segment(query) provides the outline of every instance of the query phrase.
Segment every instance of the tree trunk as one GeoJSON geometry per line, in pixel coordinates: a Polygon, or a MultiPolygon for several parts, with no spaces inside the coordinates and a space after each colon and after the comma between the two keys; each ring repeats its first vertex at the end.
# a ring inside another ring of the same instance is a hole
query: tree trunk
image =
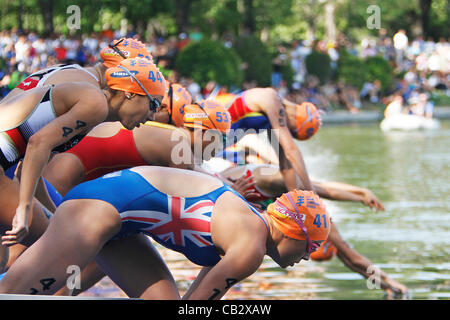
{"type": "Polygon", "coordinates": [[[53,0],[39,0],[39,3],[41,7],[44,24],[44,36],[50,36],[54,31],[53,16],[53,12],[54,4],[53,0]]]}
{"type": "Polygon", "coordinates": [[[307,21],[308,27],[307,34],[307,38],[308,40],[312,40],[316,38],[316,21],[317,17],[315,13],[316,9],[316,0],[309,0],[308,8],[307,21]]]}
{"type": "Polygon", "coordinates": [[[244,0],[244,30],[249,33],[252,34],[256,31],[255,23],[254,10],[254,5],[253,0],[244,0]]]}
{"type": "Polygon", "coordinates": [[[336,29],[337,30],[335,22],[335,18],[334,14],[335,8],[335,2],[333,1],[328,1],[325,5],[325,22],[326,36],[327,40],[336,43],[337,33],[336,29]]]}
{"type": "Polygon", "coordinates": [[[175,1],[176,11],[176,20],[177,30],[178,34],[184,33],[188,33],[189,31],[189,24],[190,10],[192,2],[192,0],[177,0],[175,1]]]}
{"type": "Polygon", "coordinates": [[[18,28],[21,31],[23,31],[23,17],[24,9],[23,0],[20,0],[18,4],[17,18],[18,28]]]}
{"type": "Polygon", "coordinates": [[[425,38],[429,35],[429,15],[431,7],[432,0],[419,0],[419,2],[421,10],[421,19],[422,31],[425,38]]]}

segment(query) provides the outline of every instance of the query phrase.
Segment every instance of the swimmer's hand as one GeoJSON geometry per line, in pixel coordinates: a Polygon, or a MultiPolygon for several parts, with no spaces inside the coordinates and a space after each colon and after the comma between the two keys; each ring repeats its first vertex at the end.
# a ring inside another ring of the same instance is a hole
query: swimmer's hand
{"type": "Polygon", "coordinates": [[[5,232],[5,234],[2,238],[2,245],[7,246],[11,246],[19,243],[28,235],[29,229],[28,218],[29,216],[28,211],[30,210],[29,207],[25,207],[19,206],[16,211],[16,213],[13,219],[12,226],[11,230],[5,232]]]}
{"type": "Polygon", "coordinates": [[[386,291],[387,296],[389,300],[394,299],[396,299],[409,296],[408,295],[408,288],[405,286],[390,278],[386,278],[388,279],[384,279],[385,284],[388,286],[383,289],[386,291]]]}
{"type": "Polygon", "coordinates": [[[377,212],[381,210],[382,211],[386,210],[385,209],[383,205],[379,199],[373,194],[373,192],[368,189],[364,189],[362,196],[361,202],[365,205],[371,208],[374,208],[377,212]]]}
{"type": "Polygon", "coordinates": [[[231,186],[234,190],[241,194],[246,200],[256,197],[258,197],[258,195],[255,191],[255,181],[254,181],[252,176],[250,175],[249,177],[245,178],[245,176],[243,176],[236,180],[231,186]]]}
{"type": "Polygon", "coordinates": [[[322,120],[322,116],[327,113],[326,112],[326,111],[322,109],[319,109],[319,116],[320,114],[319,121],[319,129],[321,128],[323,124],[322,120]]]}

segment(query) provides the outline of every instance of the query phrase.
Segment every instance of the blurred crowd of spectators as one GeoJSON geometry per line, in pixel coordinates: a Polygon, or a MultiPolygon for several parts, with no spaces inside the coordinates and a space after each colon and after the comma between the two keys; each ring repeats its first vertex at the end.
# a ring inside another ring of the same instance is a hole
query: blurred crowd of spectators
{"type": "MultiPolygon", "coordinates": [[[[437,42],[419,37],[410,40],[403,29],[389,37],[384,29],[380,29],[378,38],[365,38],[358,46],[351,42],[344,36],[340,36],[336,44],[332,44],[321,41],[295,41],[289,46],[277,45],[278,54],[273,61],[272,86],[277,89],[280,95],[295,102],[309,101],[314,103],[320,108],[326,110],[344,108],[355,113],[366,103],[373,104],[387,104],[397,95],[401,95],[404,101],[416,98],[421,94],[441,90],[449,96],[450,43],[443,38],[437,42]],[[308,74],[304,59],[314,50],[326,53],[330,56],[331,67],[335,75],[339,56],[339,48],[344,48],[348,53],[363,58],[380,55],[386,59],[397,73],[401,75],[390,92],[382,92],[380,80],[363,84],[361,91],[334,79],[322,85],[317,77],[308,74]],[[288,64],[292,67],[294,74],[292,86],[288,86],[280,71],[280,66],[288,64]]],[[[0,98],[5,95],[29,74],[54,64],[63,63],[77,63],[83,66],[93,64],[99,60],[99,53],[112,39],[123,37],[140,37],[130,29],[124,35],[117,31],[107,30],[89,35],[69,37],[59,36],[44,38],[35,33],[20,33],[16,30],[0,31],[0,98]]],[[[214,89],[214,82],[202,89],[193,79],[180,78],[176,71],[174,62],[178,52],[191,41],[198,41],[204,36],[196,29],[190,33],[168,38],[153,38],[146,43],[156,63],[165,70],[171,70],[167,80],[183,83],[197,100],[206,96],[214,89]]],[[[243,84],[242,90],[255,87],[257,83],[252,82],[243,84]]],[[[225,45],[231,46],[231,42],[224,39],[225,45]]]]}
{"type": "Polygon", "coordinates": [[[429,38],[418,37],[410,40],[404,30],[400,30],[392,36],[388,36],[385,29],[380,29],[379,36],[375,38],[365,38],[358,46],[351,42],[344,36],[340,36],[336,45],[319,41],[312,42],[302,41],[294,42],[291,48],[282,48],[278,50],[279,54],[278,59],[289,61],[295,73],[293,87],[288,89],[285,82],[278,78],[278,82],[272,78],[272,86],[279,88],[280,93],[289,99],[298,102],[307,100],[316,104],[321,108],[327,110],[339,107],[345,107],[352,112],[356,113],[364,105],[370,104],[375,105],[379,104],[388,105],[396,96],[400,95],[405,103],[414,103],[420,95],[422,100],[425,94],[429,99],[431,92],[440,91],[443,95],[450,96],[450,43],[443,38],[436,42],[429,38]],[[381,56],[388,61],[397,76],[394,80],[392,88],[383,92],[380,80],[364,83],[360,90],[350,85],[345,85],[335,79],[325,84],[321,84],[317,78],[308,74],[305,64],[305,58],[311,53],[313,49],[329,54],[332,71],[336,72],[337,64],[340,50],[344,49],[349,53],[363,59],[375,56],[381,56]]]}

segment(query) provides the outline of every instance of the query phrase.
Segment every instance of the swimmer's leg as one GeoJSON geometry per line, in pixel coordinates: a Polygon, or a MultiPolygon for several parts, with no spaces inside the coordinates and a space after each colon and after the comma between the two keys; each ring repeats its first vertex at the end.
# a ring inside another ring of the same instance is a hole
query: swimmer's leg
{"type": "Polygon", "coordinates": [[[0,244],[0,274],[6,272],[6,268],[9,256],[9,248],[0,244]]]}
{"type": "Polygon", "coordinates": [[[72,289],[66,286],[60,289],[55,295],[58,296],[76,296],[85,291],[89,289],[102,279],[106,274],[100,269],[95,261],[90,262],[82,271],[80,277],[80,288],[76,288],[72,289]]]}
{"type": "Polygon", "coordinates": [[[40,239],[24,252],[10,268],[0,283],[0,293],[19,294],[40,294],[51,295],[65,285],[68,275],[68,267],[73,265],[83,269],[95,258],[104,244],[120,230],[121,226],[120,216],[115,208],[108,203],[98,200],[68,200],[59,207],[50,221],[50,225],[40,239]]]}
{"type": "Polygon", "coordinates": [[[180,299],[176,284],[168,268],[160,255],[147,236],[143,234],[138,234],[121,239],[108,242],[101,251],[96,260],[99,265],[106,274],[130,297],[138,297],[150,300],[155,300],[169,299],[171,300],[180,299]]]}

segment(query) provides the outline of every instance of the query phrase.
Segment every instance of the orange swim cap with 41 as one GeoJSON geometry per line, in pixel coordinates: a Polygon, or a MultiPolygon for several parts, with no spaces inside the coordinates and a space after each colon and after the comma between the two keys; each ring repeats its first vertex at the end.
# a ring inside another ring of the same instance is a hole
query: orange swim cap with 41
{"type": "Polygon", "coordinates": [[[277,228],[287,237],[299,240],[307,240],[311,247],[313,240],[318,241],[323,241],[327,239],[330,229],[330,218],[322,201],[313,191],[294,190],[284,194],[273,203],[268,206],[267,213],[277,228]]]}

